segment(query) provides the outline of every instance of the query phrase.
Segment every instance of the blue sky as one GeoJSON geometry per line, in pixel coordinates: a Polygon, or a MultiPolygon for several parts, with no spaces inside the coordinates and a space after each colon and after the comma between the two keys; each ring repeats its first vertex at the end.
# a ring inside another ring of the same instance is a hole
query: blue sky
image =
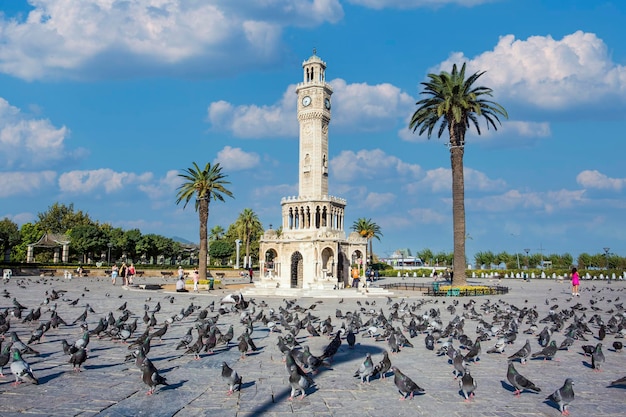
{"type": "Polygon", "coordinates": [[[328,66],[326,76],[334,90],[330,138],[330,194],[347,198],[346,225],[361,217],[370,218],[381,226],[383,237],[373,248],[382,257],[399,248],[452,252],[451,176],[447,137],[426,139],[410,132],[407,126],[427,74],[451,69],[453,63],[467,62],[469,72],[486,71],[477,84],[491,87],[510,116],[496,133],[483,127],[481,136],[469,133],[465,153],[467,256],[482,251],[557,254],[603,253],[602,247],[626,257],[626,170],[623,163],[626,150],[626,3],[621,1],[491,0],[130,0],[15,0],[0,2],[0,215],[23,225],[55,202],[71,204],[102,223],[198,241],[198,219],[192,206],[175,205],[178,174],[193,163],[221,162],[236,199],[210,205],[209,226],[228,226],[244,208],[253,208],[265,227],[280,225],[280,198],[297,194],[298,133],[295,85],[302,80],[301,64],[315,49],[328,66]]]}

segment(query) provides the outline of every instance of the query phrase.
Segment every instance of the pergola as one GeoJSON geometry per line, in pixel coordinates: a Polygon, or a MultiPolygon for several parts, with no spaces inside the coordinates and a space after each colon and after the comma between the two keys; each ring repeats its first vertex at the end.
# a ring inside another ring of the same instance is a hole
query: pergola
{"type": "Polygon", "coordinates": [[[38,242],[28,245],[27,256],[27,263],[34,263],[34,247],[50,248],[54,248],[54,255],[53,262],[58,264],[59,260],[60,248],[62,248],[61,260],[63,263],[67,263],[69,258],[69,245],[70,241],[67,236],[60,234],[46,233],[40,238],[38,242]]]}

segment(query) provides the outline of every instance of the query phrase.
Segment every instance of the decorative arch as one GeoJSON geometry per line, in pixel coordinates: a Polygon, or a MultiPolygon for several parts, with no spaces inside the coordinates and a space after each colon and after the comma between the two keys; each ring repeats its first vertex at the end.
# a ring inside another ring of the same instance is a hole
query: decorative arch
{"type": "Polygon", "coordinates": [[[291,259],[291,265],[290,272],[291,274],[290,279],[290,288],[302,288],[303,284],[303,258],[300,252],[297,251],[292,254],[291,259]]]}

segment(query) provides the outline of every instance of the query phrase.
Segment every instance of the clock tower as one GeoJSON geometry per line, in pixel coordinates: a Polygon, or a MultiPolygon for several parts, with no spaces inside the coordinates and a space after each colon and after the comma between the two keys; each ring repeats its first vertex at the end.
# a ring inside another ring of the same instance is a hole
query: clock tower
{"type": "Polygon", "coordinates": [[[248,295],[299,295],[320,296],[325,292],[340,288],[350,284],[351,269],[356,266],[362,271],[366,260],[367,239],[353,231],[347,239],[344,226],[345,199],[329,195],[329,125],[331,118],[331,97],[333,90],[326,80],[326,64],[314,51],[312,56],[302,63],[303,79],[296,87],[297,101],[297,116],[299,123],[298,186],[298,196],[283,197],[281,201],[282,220],[279,230],[269,228],[260,239],[260,278],[255,284],[254,291],[248,291],[248,295]]]}
{"type": "Polygon", "coordinates": [[[296,92],[298,96],[297,104],[299,127],[300,146],[299,151],[299,196],[305,196],[311,198],[318,198],[328,195],[328,128],[331,117],[331,101],[332,89],[325,79],[326,63],[319,58],[315,53],[303,65],[303,81],[297,85],[296,92]]]}

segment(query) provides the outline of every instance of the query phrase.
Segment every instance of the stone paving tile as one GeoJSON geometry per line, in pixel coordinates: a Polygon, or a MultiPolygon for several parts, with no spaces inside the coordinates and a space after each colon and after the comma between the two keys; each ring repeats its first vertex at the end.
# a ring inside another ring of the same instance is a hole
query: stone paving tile
{"type": "MultiPolygon", "coordinates": [[[[517,340],[502,355],[485,353],[496,340],[483,342],[481,360],[469,366],[478,385],[475,398],[469,403],[464,402],[446,356],[439,357],[424,348],[424,334],[410,340],[414,345],[391,357],[392,362],[427,391],[411,400],[401,401],[390,372],[386,380],[375,378],[368,386],[352,376],[368,351],[377,363],[388,344],[358,335],[355,349],[349,349],[344,342],[329,368],[323,368],[314,377],[315,385],[303,400],[289,400],[288,376],[276,343],[278,334],[268,332],[262,323],[256,323],[252,336],[260,351],[241,360],[236,344],[215,350],[213,356],[203,353],[200,361],[173,349],[194,322],[196,314],[181,321],[172,323],[162,340],[153,340],[150,358],[170,385],[157,387],[154,396],[145,396],[147,388],[141,380],[141,372],[124,359],[130,352],[127,345],[102,338],[91,337],[88,358],[81,373],[74,373],[61,350],[61,340],[74,341],[80,337],[79,325],[50,329],[42,343],[32,345],[42,355],[24,357],[40,380],[39,386],[24,383],[14,388],[8,364],[3,370],[8,377],[0,381],[0,416],[95,416],[258,416],[310,415],[315,416],[464,416],[559,416],[559,411],[544,399],[569,376],[574,379],[576,398],[569,408],[573,416],[622,416],[626,407],[626,388],[607,388],[608,382],[626,375],[626,352],[619,354],[611,350],[614,335],[608,335],[604,344],[606,363],[602,372],[593,372],[589,367],[590,359],[581,354],[580,345],[597,343],[593,335],[588,342],[577,341],[569,351],[559,351],[553,361],[531,360],[524,366],[516,364],[518,371],[543,388],[540,394],[525,392],[518,398],[514,396],[506,378],[507,356],[519,349],[528,336],[535,352],[538,348],[536,337],[519,334],[517,340]],[[223,360],[243,376],[243,390],[226,397],[227,388],[220,375],[223,360]]],[[[145,328],[142,320],[144,304],[152,308],[160,301],[162,309],[156,315],[159,325],[192,303],[203,308],[221,299],[229,290],[195,294],[168,294],[158,291],[125,290],[101,278],[83,278],[70,281],[61,278],[15,277],[8,284],[0,284],[0,292],[6,290],[11,296],[0,299],[0,311],[12,307],[13,295],[29,309],[37,307],[44,299],[46,290],[67,290],[63,300],[56,300],[58,313],[69,323],[78,317],[88,303],[96,310],[87,317],[88,328],[94,328],[100,318],[112,312],[117,319],[122,313],[116,309],[125,301],[132,314],[130,320],[138,319],[137,337],[145,328]],[[77,299],[78,303],[73,308],[68,301],[77,299]]],[[[624,282],[583,281],[582,297],[571,299],[568,285],[546,280],[527,282],[504,279],[501,284],[511,286],[511,293],[503,296],[471,298],[479,305],[487,300],[537,308],[542,318],[555,303],[563,310],[579,301],[588,308],[593,297],[602,311],[596,312],[606,320],[611,315],[607,312],[626,291],[624,282]]],[[[321,319],[329,318],[338,327],[342,320],[335,318],[335,310],[355,311],[361,308],[388,313],[387,298],[346,298],[340,304],[340,298],[322,299],[311,313],[321,319]]],[[[393,302],[426,300],[420,314],[431,308],[440,309],[444,324],[453,317],[445,308],[458,301],[456,314],[462,314],[470,298],[431,298],[412,293],[395,291],[393,302]]],[[[300,344],[309,344],[312,354],[319,355],[330,340],[326,337],[309,337],[304,329],[298,336],[300,344]]],[[[243,330],[238,313],[219,316],[218,326],[223,333],[233,324],[236,338],[243,330]]],[[[10,326],[26,341],[35,326],[13,319],[10,326]]],[[[270,307],[256,307],[256,312],[284,306],[283,298],[262,298],[270,307]]],[[[476,334],[477,320],[466,319],[465,330],[473,339],[476,334]]],[[[318,301],[308,298],[296,301],[304,308],[318,301]]],[[[160,282],[158,278],[141,278],[138,283],[160,282]]],[[[554,337],[558,344],[565,337],[557,332],[554,337]]],[[[595,313],[590,309],[585,312],[587,321],[595,313]]],[[[49,313],[43,313],[40,321],[49,320],[49,313]]]]}

